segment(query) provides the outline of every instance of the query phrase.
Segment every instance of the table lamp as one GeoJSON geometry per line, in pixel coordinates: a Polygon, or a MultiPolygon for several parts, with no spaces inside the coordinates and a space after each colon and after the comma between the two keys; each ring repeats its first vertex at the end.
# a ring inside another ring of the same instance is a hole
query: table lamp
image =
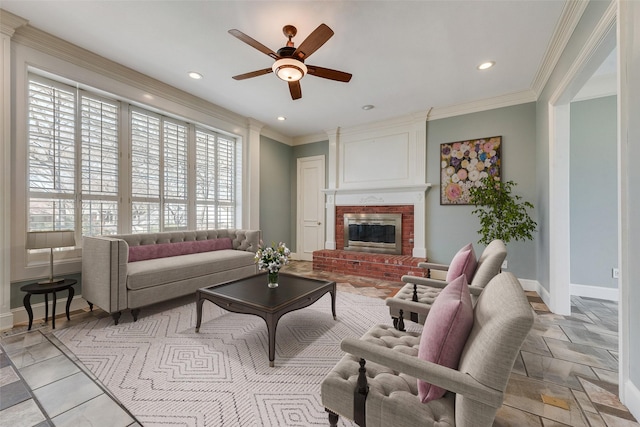
{"type": "Polygon", "coordinates": [[[53,278],[53,250],[54,248],[75,246],[75,230],[56,230],[54,231],[41,231],[27,232],[26,249],[50,249],[50,270],[48,279],[37,283],[42,284],[50,284],[59,282],[64,280],[64,278],[53,278]]]}

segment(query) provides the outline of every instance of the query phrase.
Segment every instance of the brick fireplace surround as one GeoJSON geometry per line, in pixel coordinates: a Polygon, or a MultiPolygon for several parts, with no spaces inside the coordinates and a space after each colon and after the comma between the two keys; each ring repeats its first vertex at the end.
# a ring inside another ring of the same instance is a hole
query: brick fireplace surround
{"type": "Polygon", "coordinates": [[[341,249],[332,250],[326,249],[313,252],[313,270],[332,271],[337,273],[376,278],[389,281],[399,281],[402,276],[407,274],[424,277],[427,271],[418,267],[417,264],[427,260],[423,258],[416,258],[412,256],[414,233],[414,205],[390,205],[386,206],[336,206],[335,219],[336,217],[335,234],[336,248],[344,248],[344,213],[402,213],[402,255],[381,254],[341,250],[341,249]]]}

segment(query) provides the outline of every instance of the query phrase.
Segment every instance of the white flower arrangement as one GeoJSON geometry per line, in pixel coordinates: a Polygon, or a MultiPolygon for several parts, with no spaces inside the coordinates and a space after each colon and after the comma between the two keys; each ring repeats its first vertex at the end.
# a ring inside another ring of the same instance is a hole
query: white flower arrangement
{"type": "Polygon", "coordinates": [[[282,241],[276,245],[272,243],[272,246],[262,248],[262,243],[255,255],[255,261],[257,262],[259,270],[267,270],[271,273],[277,273],[283,266],[288,264],[289,261],[290,251],[282,241]]]}

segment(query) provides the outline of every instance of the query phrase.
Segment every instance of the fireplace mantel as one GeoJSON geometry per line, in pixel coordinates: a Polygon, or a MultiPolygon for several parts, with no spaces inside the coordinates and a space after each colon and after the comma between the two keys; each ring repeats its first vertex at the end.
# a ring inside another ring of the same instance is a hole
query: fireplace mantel
{"type": "Polygon", "coordinates": [[[336,249],[335,234],[336,216],[335,218],[336,206],[360,206],[413,205],[414,209],[414,244],[412,256],[419,258],[427,258],[425,228],[426,215],[425,206],[425,193],[431,186],[430,182],[425,184],[396,187],[370,188],[328,189],[322,190],[326,195],[326,236],[325,249],[336,249]]]}

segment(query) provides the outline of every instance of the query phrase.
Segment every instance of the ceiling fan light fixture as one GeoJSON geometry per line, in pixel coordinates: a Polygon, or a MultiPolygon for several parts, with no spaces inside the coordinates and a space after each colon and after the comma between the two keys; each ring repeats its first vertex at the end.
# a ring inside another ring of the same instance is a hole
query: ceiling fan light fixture
{"type": "Polygon", "coordinates": [[[276,60],[272,67],[273,72],[282,80],[289,82],[296,81],[300,80],[307,72],[307,68],[305,64],[300,61],[290,58],[283,58],[276,60]]]}

